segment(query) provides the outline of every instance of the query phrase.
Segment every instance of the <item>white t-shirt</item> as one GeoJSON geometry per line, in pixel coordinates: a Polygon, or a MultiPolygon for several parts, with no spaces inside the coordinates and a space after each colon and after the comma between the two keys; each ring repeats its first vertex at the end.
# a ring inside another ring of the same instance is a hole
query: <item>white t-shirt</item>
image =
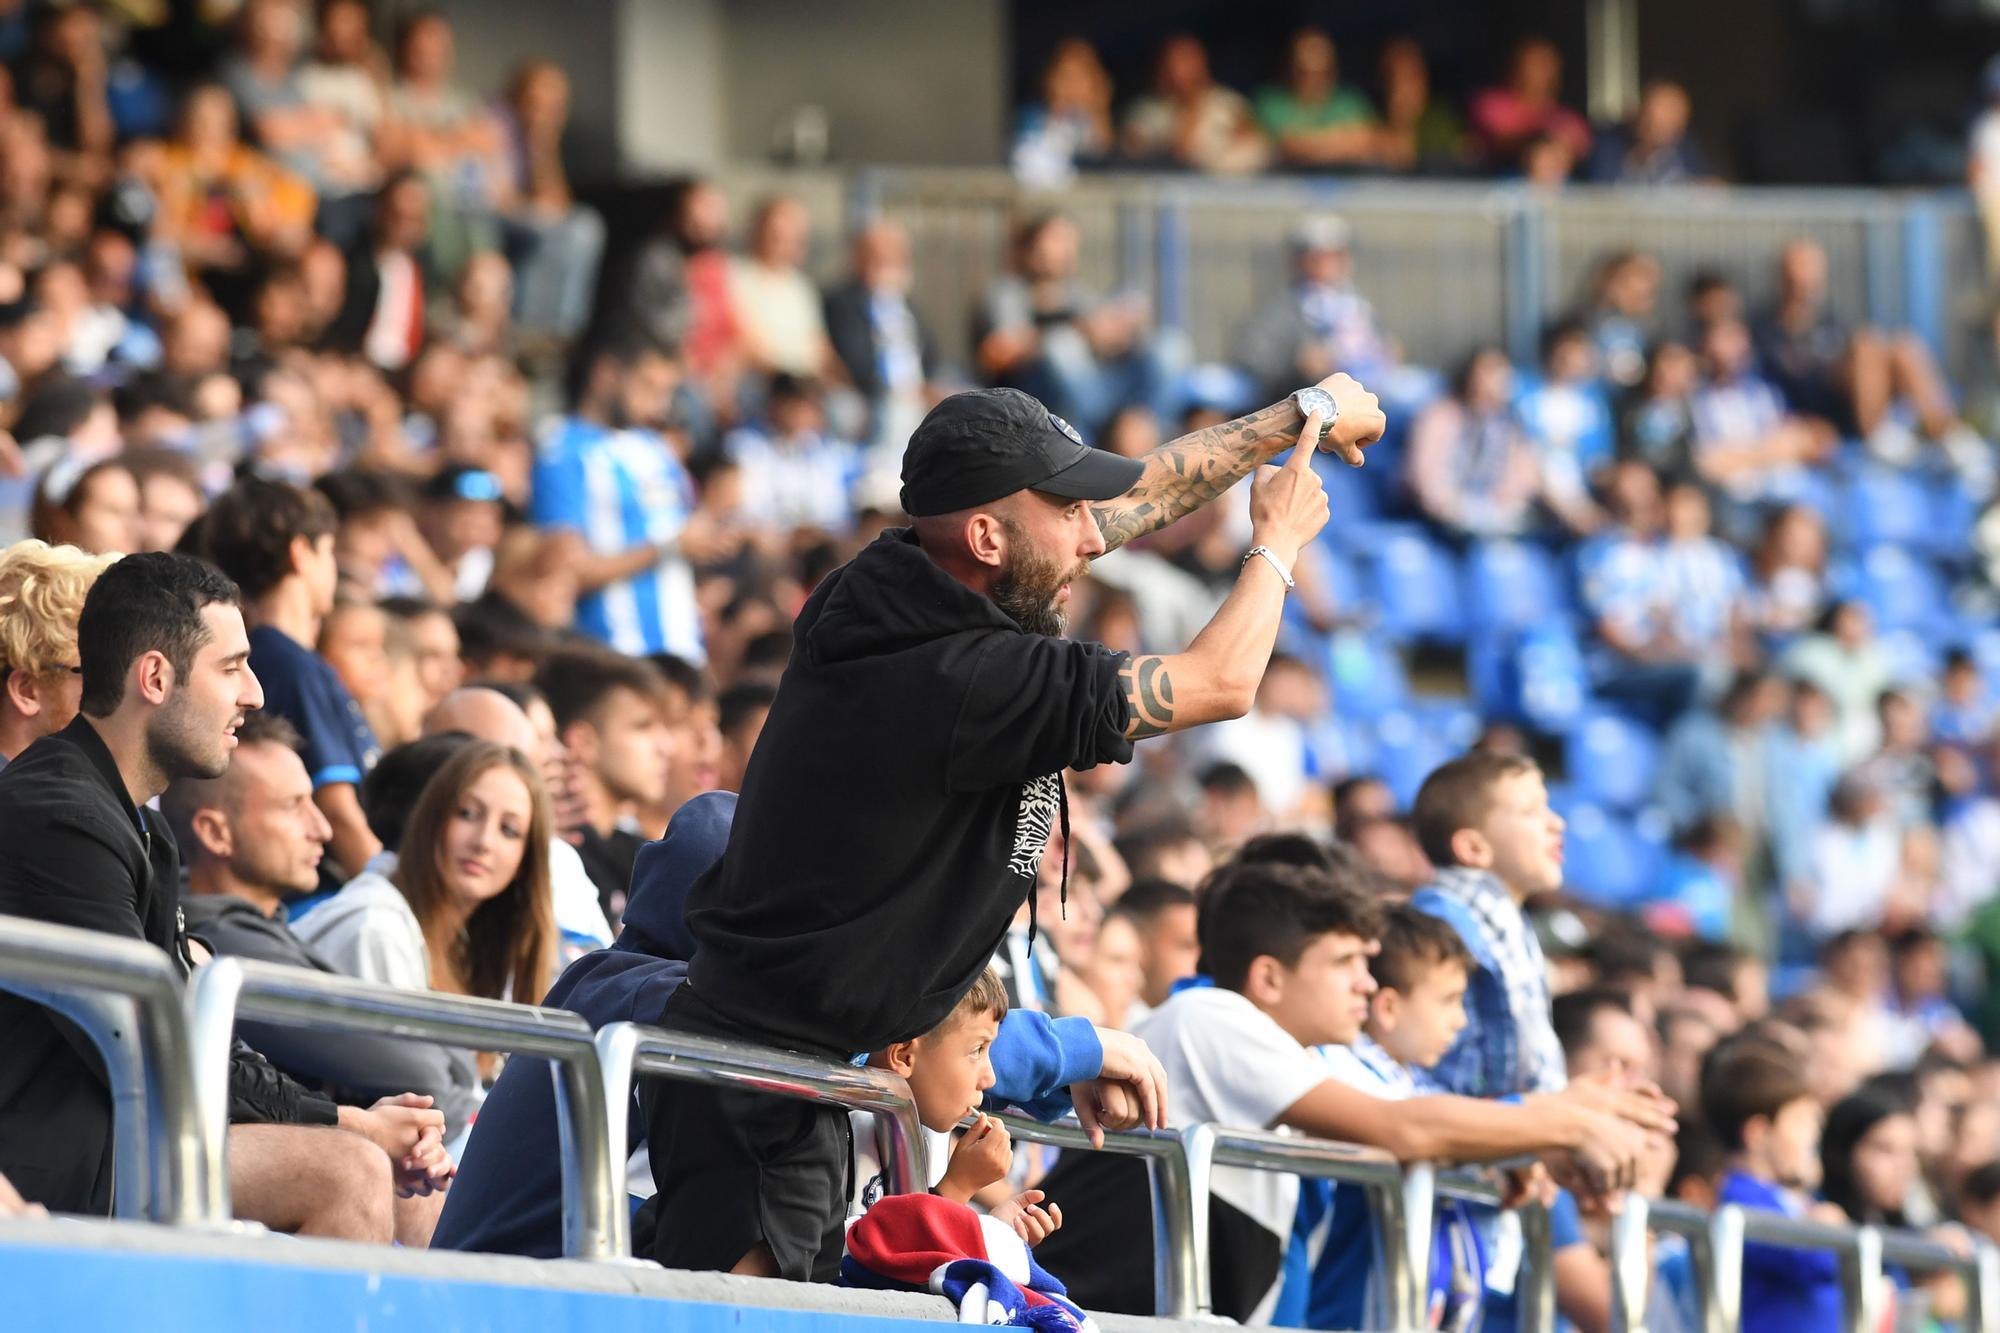
{"type": "MultiPolygon", "coordinates": [[[[1246,1129],[1275,1129],[1278,1116],[1329,1077],[1328,1062],[1301,1044],[1243,995],[1212,986],[1177,992],[1134,1029],[1162,1062],[1170,1089],[1170,1125],[1176,1128],[1203,1122],[1246,1129]]],[[[1212,1176],[1212,1193],[1270,1231],[1282,1247],[1290,1237],[1298,1204],[1299,1182],[1295,1175],[1217,1166],[1212,1176]]],[[[1279,1291],[1275,1283],[1250,1323],[1266,1322],[1279,1291]]]]}

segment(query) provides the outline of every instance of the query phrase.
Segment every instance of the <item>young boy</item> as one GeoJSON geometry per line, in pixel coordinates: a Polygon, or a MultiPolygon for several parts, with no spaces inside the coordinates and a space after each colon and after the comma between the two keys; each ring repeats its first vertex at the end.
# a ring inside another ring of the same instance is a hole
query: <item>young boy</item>
{"type": "MultiPolygon", "coordinates": [[[[991,1056],[993,1044],[1009,1008],[1003,983],[994,970],[988,967],[942,1024],[917,1039],[894,1044],[869,1056],[869,1066],[894,1072],[908,1081],[922,1125],[930,1132],[933,1193],[969,1205],[977,1194],[1006,1178],[1012,1162],[1011,1139],[1003,1125],[983,1111],[985,1095],[998,1082],[991,1056]],[[949,1134],[970,1114],[978,1123],[950,1146],[948,1160],[943,1150],[949,1134]]],[[[1028,1189],[990,1208],[990,1215],[1013,1229],[1032,1247],[1062,1226],[1062,1214],[1057,1206],[1042,1207],[1044,1192],[1028,1189]]]]}
{"type": "MultiPolygon", "coordinates": [[[[1840,1223],[1847,1220],[1836,1206],[1809,1202],[1822,1177],[1818,1147],[1824,1114],[1796,1057],[1757,1039],[1747,1039],[1712,1056],[1703,1078],[1702,1103],[1708,1121],[1730,1155],[1730,1166],[1716,1201],[1840,1223]]],[[[1741,1323],[1743,1333],[1835,1333],[1843,1324],[1838,1258],[1834,1254],[1751,1242],[1745,1245],[1742,1262],[1741,1323]]]]}
{"type": "MultiPolygon", "coordinates": [[[[1201,1123],[1256,1129],[1287,1127],[1321,1138],[1378,1145],[1404,1160],[1487,1160],[1561,1149],[1586,1152],[1603,1172],[1628,1175],[1644,1139],[1632,1126],[1569,1095],[1531,1097],[1519,1107],[1450,1096],[1422,1096],[1398,1103],[1342,1082],[1311,1047],[1350,1045],[1360,1034],[1376,984],[1367,970],[1381,931],[1381,907],[1360,887],[1356,872],[1238,861],[1212,875],[1203,892],[1202,955],[1215,985],[1179,990],[1136,1031],[1161,1060],[1173,1091],[1169,1127],[1201,1123]]],[[[1089,1197],[1090,1221],[1064,1230],[1041,1257],[1046,1266],[1073,1279],[1071,1297],[1090,1310],[1151,1313],[1154,1262],[1145,1171],[1139,1163],[1102,1154],[1066,1154],[1042,1185],[1050,1197],[1089,1197]]],[[[1292,1176],[1223,1166],[1211,1178],[1211,1294],[1215,1313],[1249,1323],[1269,1323],[1276,1312],[1284,1259],[1296,1217],[1300,1181],[1292,1176]]]]}
{"type": "MultiPolygon", "coordinates": [[[[1404,904],[1393,904],[1385,912],[1378,950],[1369,967],[1376,986],[1364,1028],[1351,1044],[1318,1047],[1336,1079],[1374,1096],[1397,1101],[1440,1090],[1426,1071],[1450,1046],[1465,1023],[1464,999],[1473,958],[1450,925],[1404,904]]],[[[1275,1322],[1319,1329],[1387,1328],[1388,1317],[1373,1265],[1374,1230],[1365,1190],[1322,1180],[1303,1180],[1287,1275],[1275,1322]]],[[[1459,1202],[1439,1200],[1426,1327],[1461,1329],[1479,1312],[1484,1284],[1483,1253],[1470,1215],[1459,1202]]]]}

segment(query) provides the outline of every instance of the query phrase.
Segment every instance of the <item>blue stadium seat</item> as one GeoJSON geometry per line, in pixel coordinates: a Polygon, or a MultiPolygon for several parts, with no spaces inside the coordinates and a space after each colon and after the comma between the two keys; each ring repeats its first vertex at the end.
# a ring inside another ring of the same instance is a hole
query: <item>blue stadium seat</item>
{"type": "Polygon", "coordinates": [[[1449,551],[1414,527],[1402,526],[1384,532],[1382,543],[1372,552],[1379,622],[1392,638],[1457,643],[1464,641],[1465,630],[1456,565],[1449,551]]]}
{"type": "Polygon", "coordinates": [[[1417,718],[1427,733],[1434,737],[1454,756],[1469,750],[1484,726],[1480,712],[1465,697],[1433,697],[1412,698],[1408,708],[1417,718]]]}
{"type": "Polygon", "coordinates": [[[1573,630],[1566,625],[1541,627],[1517,634],[1475,635],[1467,651],[1467,674],[1475,703],[1489,717],[1525,723],[1539,730],[1555,733],[1566,732],[1591,701],[1588,673],[1580,645],[1573,630]]]}
{"type": "Polygon", "coordinates": [[[1905,629],[1927,634],[1939,629],[1947,610],[1942,579],[1929,561],[1901,546],[1883,544],[1868,547],[1848,570],[1844,581],[1846,594],[1858,598],[1870,608],[1881,631],[1905,629]]]}
{"type": "MultiPolygon", "coordinates": [[[[1321,453],[1314,457],[1314,469],[1321,479],[1328,496],[1331,517],[1323,535],[1340,545],[1340,531],[1355,524],[1375,522],[1380,516],[1380,501],[1375,486],[1367,476],[1365,469],[1356,469],[1334,455],[1321,453]]],[[[1370,450],[1369,469],[1373,468],[1377,461],[1370,450]]]]}
{"type": "Polygon", "coordinates": [[[1508,539],[1475,544],[1466,559],[1463,580],[1463,601],[1472,631],[1523,630],[1547,622],[1552,615],[1567,614],[1572,607],[1567,580],[1553,556],[1544,547],[1508,539]]]}
{"type": "Polygon", "coordinates": [[[1892,682],[1899,684],[1914,684],[1930,688],[1935,682],[1942,665],[1940,653],[1927,636],[1908,629],[1890,630],[1879,636],[1879,647],[1888,665],[1892,682]]]}
{"type": "Polygon", "coordinates": [[[1840,526],[1847,542],[1858,549],[1885,543],[1915,545],[1929,540],[1934,516],[1933,499],[1920,479],[1908,471],[1875,464],[1863,464],[1849,480],[1844,492],[1840,526]]]}
{"type": "Polygon", "coordinates": [[[1327,648],[1326,673],[1332,688],[1331,707],[1341,715],[1359,718],[1374,718],[1399,708],[1408,697],[1408,680],[1401,658],[1393,646],[1379,636],[1349,630],[1333,634],[1327,648]]]}
{"type": "Polygon", "coordinates": [[[1565,761],[1568,778],[1582,800],[1618,810],[1634,810],[1651,795],[1660,755],[1660,742],[1646,726],[1616,713],[1597,712],[1581,718],[1565,740],[1565,761]]]}
{"type": "Polygon", "coordinates": [[[1459,753],[1415,713],[1407,710],[1397,710],[1378,717],[1374,730],[1376,744],[1372,772],[1390,788],[1400,809],[1410,809],[1425,778],[1438,767],[1459,753]]]}
{"type": "Polygon", "coordinates": [[[1603,908],[1627,910],[1643,901],[1656,877],[1656,862],[1651,844],[1637,833],[1631,822],[1618,813],[1584,801],[1572,806],[1566,818],[1564,877],[1566,891],[1582,901],[1603,908]]]}
{"type": "Polygon", "coordinates": [[[1955,567],[1966,567],[1973,558],[1973,536],[1981,505],[1965,489],[1955,476],[1946,476],[1933,481],[1930,487],[1931,522],[1923,544],[1940,560],[1955,567]]]}

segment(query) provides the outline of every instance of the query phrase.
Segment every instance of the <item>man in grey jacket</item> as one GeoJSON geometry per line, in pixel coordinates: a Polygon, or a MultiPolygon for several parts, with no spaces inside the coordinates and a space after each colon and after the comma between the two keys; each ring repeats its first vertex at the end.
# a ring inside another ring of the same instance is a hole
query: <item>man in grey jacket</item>
{"type": "MultiPolygon", "coordinates": [[[[259,711],[247,714],[237,731],[237,748],[229,769],[217,779],[179,779],[161,800],[187,864],[182,903],[189,934],[214,953],[331,973],[337,970],[293,933],[285,917],[285,899],[313,891],[329,832],[328,821],[311,799],[311,779],[302,758],[299,734],[284,717],[259,711]]],[[[447,1142],[462,1133],[478,1103],[452,1078],[445,1049],[431,1044],[246,1022],[241,1034],[280,1069],[345,1101],[367,1103],[405,1089],[428,1095],[445,1117],[447,1142]]]]}

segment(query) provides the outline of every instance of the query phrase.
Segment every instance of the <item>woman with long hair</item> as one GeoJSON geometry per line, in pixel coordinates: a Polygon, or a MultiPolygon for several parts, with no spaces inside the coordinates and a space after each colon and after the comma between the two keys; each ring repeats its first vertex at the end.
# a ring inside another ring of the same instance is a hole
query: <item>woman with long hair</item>
{"type": "Polygon", "coordinates": [[[516,750],[491,743],[474,743],[460,752],[429,782],[410,817],[392,882],[400,889],[421,929],[432,989],[532,1004],[538,1001],[551,980],[556,942],[546,850],[552,822],[536,765],[516,750]]]}

